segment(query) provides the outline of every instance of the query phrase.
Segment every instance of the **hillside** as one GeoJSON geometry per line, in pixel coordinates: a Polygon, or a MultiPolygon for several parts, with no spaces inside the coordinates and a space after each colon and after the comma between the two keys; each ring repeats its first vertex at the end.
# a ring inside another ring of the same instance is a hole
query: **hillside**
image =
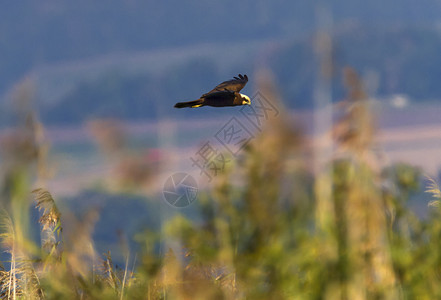
{"type": "Polygon", "coordinates": [[[262,0],[256,5],[250,5],[250,1],[239,2],[228,0],[213,2],[202,2],[195,0],[183,2],[175,0],[146,2],[138,0],[126,1],[109,0],[104,3],[80,0],[75,2],[50,0],[43,3],[27,0],[23,1],[3,3],[0,12],[0,34],[3,43],[0,49],[0,95],[4,94],[12,84],[33,68],[43,65],[59,62],[76,60],[129,51],[139,51],[204,43],[223,42],[229,43],[261,38],[294,37],[311,33],[316,27],[316,11],[318,7],[328,7],[336,27],[355,22],[369,26],[373,25],[385,28],[404,25],[433,27],[439,20],[440,2],[433,0],[420,1],[418,6],[411,5],[415,2],[408,0],[376,1],[344,0],[328,3],[314,1],[262,0]]]}
{"type": "MultiPolygon", "coordinates": [[[[43,4],[28,1],[6,3],[0,13],[0,31],[4,45],[0,49],[0,105],[0,125],[11,123],[9,107],[5,106],[16,84],[28,77],[35,83],[36,101],[45,124],[77,124],[91,118],[102,117],[113,117],[136,120],[157,118],[159,114],[166,117],[177,117],[170,108],[176,101],[191,100],[216,84],[241,72],[253,76],[258,68],[267,67],[273,70],[283,97],[291,108],[311,108],[318,67],[314,47],[313,35],[320,21],[317,16],[320,8],[326,8],[333,21],[334,78],[332,84],[333,97],[336,101],[343,96],[340,69],[350,64],[371,80],[370,91],[372,96],[385,97],[396,94],[404,94],[414,102],[441,99],[441,88],[437,81],[441,67],[441,43],[437,24],[441,5],[433,0],[425,0],[415,7],[411,1],[336,1],[332,3],[319,4],[314,1],[308,2],[278,0],[272,2],[264,0],[255,5],[244,2],[222,1],[218,3],[201,3],[195,0],[183,3],[175,0],[162,2],[124,1],[111,1],[104,3],[47,1],[43,4]]],[[[252,95],[255,91],[250,83],[245,92],[252,95]]],[[[205,113],[184,111],[179,116],[205,113]]]]}
{"type": "MultiPolygon", "coordinates": [[[[247,73],[252,79],[244,91],[251,96],[255,93],[255,74],[264,65],[272,70],[281,93],[288,107],[295,109],[312,107],[318,67],[312,38],[301,38],[293,40],[267,40],[224,45],[218,44],[184,47],[172,50],[141,52],[134,55],[128,54],[95,61],[86,60],[66,65],[57,64],[36,70],[30,76],[35,82],[39,112],[46,125],[79,124],[92,118],[110,117],[131,120],[151,120],[159,118],[186,118],[196,115],[205,115],[210,108],[195,110],[173,110],[175,101],[192,100],[218,83],[239,73],[247,73]]],[[[334,75],[332,79],[333,100],[337,101],[344,97],[344,88],[341,81],[341,69],[348,65],[358,69],[366,81],[371,97],[386,98],[402,93],[413,103],[441,100],[441,88],[438,81],[441,64],[441,40],[438,30],[401,28],[384,31],[355,26],[335,33],[333,40],[334,75]]]]}

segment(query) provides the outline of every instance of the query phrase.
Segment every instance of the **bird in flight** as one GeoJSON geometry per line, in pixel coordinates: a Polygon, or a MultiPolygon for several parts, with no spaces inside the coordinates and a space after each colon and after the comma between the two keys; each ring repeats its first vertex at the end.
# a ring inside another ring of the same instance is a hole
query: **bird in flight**
{"type": "Polygon", "coordinates": [[[194,108],[204,106],[222,107],[229,106],[250,105],[252,100],[246,95],[239,93],[244,87],[248,81],[247,75],[243,75],[239,74],[238,76],[231,80],[223,82],[218,85],[211,91],[202,95],[199,99],[193,101],[185,102],[179,102],[175,104],[174,108],[180,108],[189,107],[194,108]]]}

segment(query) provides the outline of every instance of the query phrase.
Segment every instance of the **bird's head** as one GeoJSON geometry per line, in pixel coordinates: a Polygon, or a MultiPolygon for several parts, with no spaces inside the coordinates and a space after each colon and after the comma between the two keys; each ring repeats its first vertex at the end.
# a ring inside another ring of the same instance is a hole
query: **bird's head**
{"type": "Polygon", "coordinates": [[[247,95],[241,94],[240,95],[242,99],[242,105],[251,105],[251,100],[247,95]]]}

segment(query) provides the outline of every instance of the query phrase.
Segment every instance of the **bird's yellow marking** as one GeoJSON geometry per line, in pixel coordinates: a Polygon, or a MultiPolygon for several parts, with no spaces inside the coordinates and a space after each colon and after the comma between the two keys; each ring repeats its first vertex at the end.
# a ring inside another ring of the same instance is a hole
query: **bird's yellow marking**
{"type": "Polygon", "coordinates": [[[240,95],[242,98],[242,105],[251,105],[251,100],[247,95],[241,94],[240,95]]]}
{"type": "Polygon", "coordinates": [[[202,104],[200,104],[192,106],[192,108],[196,108],[202,106],[202,104]]]}

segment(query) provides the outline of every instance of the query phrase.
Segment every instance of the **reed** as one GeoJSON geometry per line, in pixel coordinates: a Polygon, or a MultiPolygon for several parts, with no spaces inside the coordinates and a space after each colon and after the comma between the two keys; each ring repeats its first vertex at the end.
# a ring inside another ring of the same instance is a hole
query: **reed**
{"type": "MultiPolygon", "coordinates": [[[[314,170],[312,152],[314,145],[285,111],[275,85],[267,73],[259,78],[259,90],[280,110],[280,116],[267,120],[260,133],[225,172],[215,178],[212,188],[203,191],[197,202],[201,218],[198,223],[178,214],[166,223],[162,232],[142,231],[136,237],[141,249],[136,255],[136,263],[130,264],[130,257],[135,257],[122,236],[125,265],[119,269],[113,262],[111,253],[96,253],[92,233],[100,212],[91,210],[79,220],[61,214],[55,197],[43,186],[33,190],[30,181],[44,182],[47,148],[42,127],[32,109],[21,108],[16,138],[10,137],[1,154],[8,163],[2,166],[1,195],[3,207],[0,213],[0,243],[7,256],[0,268],[0,297],[6,299],[325,299],[436,299],[441,297],[441,209],[441,192],[435,180],[429,178],[425,189],[434,199],[429,205],[429,217],[417,218],[407,205],[408,198],[421,187],[422,180],[421,171],[404,164],[383,167],[377,152],[375,120],[361,80],[353,69],[348,68],[343,72],[348,95],[337,107],[340,116],[331,132],[335,149],[321,174],[314,170]],[[40,244],[29,237],[29,209],[31,205],[40,211],[40,244]],[[178,247],[160,252],[162,234],[178,247]]],[[[98,143],[110,160],[126,160],[125,140],[119,125],[99,122],[91,125],[98,137],[98,143]]],[[[139,193],[146,189],[145,183],[151,180],[151,172],[139,174],[136,168],[128,168],[123,176],[127,186],[139,193]]],[[[22,92],[18,97],[29,97],[30,93],[22,92]]]]}

